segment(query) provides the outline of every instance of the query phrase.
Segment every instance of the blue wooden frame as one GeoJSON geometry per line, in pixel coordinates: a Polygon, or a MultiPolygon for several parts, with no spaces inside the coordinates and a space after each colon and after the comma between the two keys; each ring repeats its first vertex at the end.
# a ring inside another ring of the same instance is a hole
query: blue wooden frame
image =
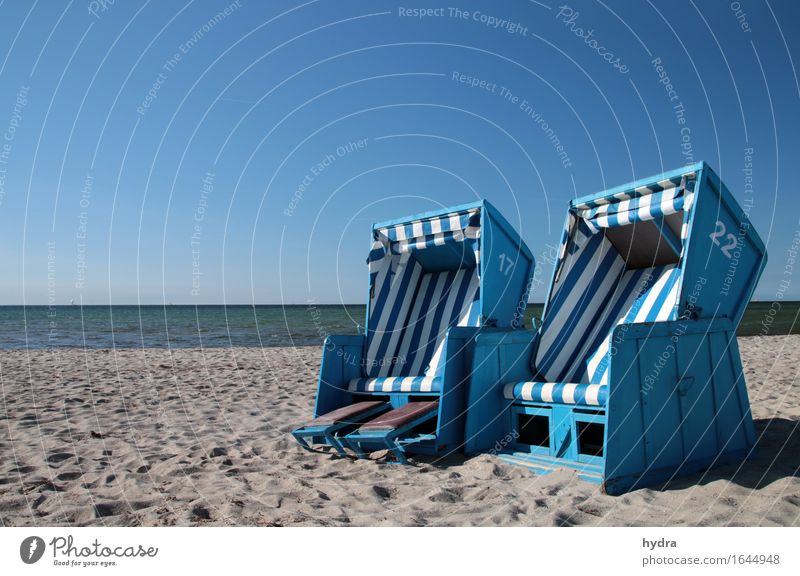
{"type": "MultiPolygon", "coordinates": [[[[595,408],[570,404],[540,403],[506,399],[503,393],[504,384],[533,380],[532,366],[540,332],[530,331],[480,330],[475,334],[471,382],[467,396],[466,453],[499,452],[502,459],[544,473],[560,467],[574,468],[583,479],[599,483],[612,495],[754,456],[756,440],[735,332],[766,263],[766,248],[743,210],[710,167],[702,162],[571,201],[570,208],[694,173],[694,196],[679,262],[681,274],[677,304],[677,320],[618,325],[613,332],[614,351],[610,355],[607,405],[595,408]],[[545,414],[551,419],[550,447],[524,446],[515,438],[520,414],[545,414]],[[576,438],[581,422],[603,426],[603,445],[600,455],[587,453],[576,438]],[[657,372],[651,369],[657,361],[665,364],[657,372]]],[[[551,294],[560,262],[556,261],[551,279],[551,294]]],[[[550,295],[543,314],[547,314],[550,295]]]]}

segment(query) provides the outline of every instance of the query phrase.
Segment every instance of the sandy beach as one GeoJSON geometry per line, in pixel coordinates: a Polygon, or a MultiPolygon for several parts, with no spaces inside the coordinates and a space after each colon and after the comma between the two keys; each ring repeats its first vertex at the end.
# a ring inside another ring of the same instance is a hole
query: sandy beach
{"type": "Polygon", "coordinates": [[[302,451],[287,433],[311,415],[320,357],[320,347],[120,350],[0,351],[0,430],[0,523],[4,526],[35,525],[231,525],[477,526],[666,525],[800,526],[800,432],[800,386],[795,385],[800,358],[800,336],[744,337],[740,341],[760,451],[758,459],[672,482],[661,489],[644,489],[613,498],[564,470],[543,477],[502,463],[490,455],[442,460],[416,459],[407,467],[348,460],[302,451]]]}

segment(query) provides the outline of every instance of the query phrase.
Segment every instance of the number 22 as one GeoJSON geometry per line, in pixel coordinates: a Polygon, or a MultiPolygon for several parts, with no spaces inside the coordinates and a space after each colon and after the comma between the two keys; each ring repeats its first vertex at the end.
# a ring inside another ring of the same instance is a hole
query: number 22
{"type": "Polygon", "coordinates": [[[737,247],[738,243],[737,237],[733,234],[729,233],[725,237],[726,227],[723,222],[718,220],[715,226],[715,231],[709,235],[715,245],[719,246],[724,255],[728,258],[732,258],[732,251],[737,247]],[[728,243],[722,246],[719,238],[724,236],[728,243]]]}

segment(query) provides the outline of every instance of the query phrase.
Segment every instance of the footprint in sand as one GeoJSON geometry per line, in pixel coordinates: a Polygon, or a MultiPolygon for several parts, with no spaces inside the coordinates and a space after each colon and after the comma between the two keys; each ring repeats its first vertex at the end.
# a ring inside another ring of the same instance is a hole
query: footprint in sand
{"type": "Polygon", "coordinates": [[[72,481],[77,479],[83,476],[83,472],[77,471],[71,472],[64,472],[58,475],[56,478],[61,481],[72,481]]]}
{"type": "Polygon", "coordinates": [[[48,463],[52,465],[60,463],[66,460],[71,458],[75,458],[75,454],[70,453],[66,452],[58,452],[50,455],[47,459],[48,463]]]}

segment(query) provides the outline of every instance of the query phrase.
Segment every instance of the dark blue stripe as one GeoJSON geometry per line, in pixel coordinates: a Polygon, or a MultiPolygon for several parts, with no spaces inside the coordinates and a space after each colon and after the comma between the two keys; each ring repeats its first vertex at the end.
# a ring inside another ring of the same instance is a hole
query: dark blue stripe
{"type": "MultiPolygon", "coordinates": [[[[594,352],[598,349],[603,340],[608,338],[612,335],[618,319],[623,307],[633,292],[638,289],[641,279],[648,270],[647,269],[629,270],[623,276],[623,280],[627,274],[629,279],[620,297],[617,298],[608,320],[606,328],[599,333],[592,349],[594,352]]],[[[607,371],[610,360],[610,346],[609,353],[602,359],[593,375],[590,375],[590,383],[600,383],[604,374],[607,371]]],[[[579,373],[582,372],[583,365],[579,369],[579,373]]],[[[643,291],[646,293],[647,289],[643,291]]]]}
{"type": "MultiPolygon", "coordinates": [[[[403,329],[405,318],[399,319],[400,311],[403,306],[405,295],[408,294],[408,290],[416,263],[409,259],[404,268],[402,276],[400,280],[399,287],[395,289],[397,293],[392,309],[388,313],[389,315],[382,333],[375,333],[373,337],[379,338],[379,346],[373,360],[377,360],[391,358],[396,354],[396,350],[389,351],[388,349],[391,338],[394,331],[403,329]]],[[[381,365],[368,366],[368,375],[372,375],[380,371],[381,365]]],[[[385,284],[390,284],[390,282],[385,282],[385,284]]]]}
{"type": "MultiPolygon", "coordinates": [[[[614,249],[608,249],[588,285],[584,288],[579,300],[570,311],[565,311],[568,316],[559,333],[539,362],[538,368],[540,372],[546,373],[551,369],[554,362],[574,330],[576,325],[587,311],[585,307],[586,299],[592,297],[609,272],[614,261],[619,256],[614,249]]],[[[551,312],[547,315],[556,320],[558,311],[565,305],[566,301],[575,291],[581,289],[576,284],[591,262],[583,263],[585,259],[593,260],[597,251],[602,248],[602,236],[598,235],[591,238],[590,243],[594,242],[597,246],[584,248],[577,265],[573,266],[566,280],[570,285],[562,285],[555,302],[555,313],[551,312]]],[[[552,379],[560,379],[565,369],[560,374],[552,379]]]]}
{"type": "MultiPolygon", "coordinates": [[[[436,289],[437,281],[441,273],[428,273],[424,276],[430,277],[427,289],[424,294],[417,294],[416,298],[422,298],[422,303],[419,312],[419,316],[415,318],[409,318],[408,329],[413,325],[413,330],[410,343],[408,349],[405,365],[407,371],[413,365],[418,352],[418,348],[424,327],[425,316],[430,309],[432,300],[436,289]]],[[[421,287],[423,278],[420,278],[420,285],[421,287]]],[[[404,374],[404,372],[398,375],[404,374]]]]}
{"type": "Polygon", "coordinates": [[[448,295],[453,288],[453,283],[455,279],[456,271],[445,271],[438,274],[446,274],[445,288],[439,300],[436,304],[433,320],[431,327],[431,333],[422,335],[422,339],[421,344],[427,340],[427,344],[424,349],[423,355],[424,367],[429,363],[432,356],[435,351],[444,310],[448,295]]]}
{"type": "MultiPolygon", "coordinates": [[[[595,307],[594,314],[584,303],[585,299],[595,296],[602,283],[618,255],[612,247],[600,267],[601,272],[596,274],[573,313],[573,327],[587,314],[592,314],[588,326],[590,327],[584,331],[567,360],[562,371],[554,378],[560,380],[566,379],[568,374],[574,371],[575,364],[579,362],[578,355],[591,335],[592,331],[606,310],[608,300],[612,302],[619,285],[619,278],[616,279],[606,297],[606,304],[595,307]]],[[[569,332],[574,331],[571,326],[569,332]]]]}

